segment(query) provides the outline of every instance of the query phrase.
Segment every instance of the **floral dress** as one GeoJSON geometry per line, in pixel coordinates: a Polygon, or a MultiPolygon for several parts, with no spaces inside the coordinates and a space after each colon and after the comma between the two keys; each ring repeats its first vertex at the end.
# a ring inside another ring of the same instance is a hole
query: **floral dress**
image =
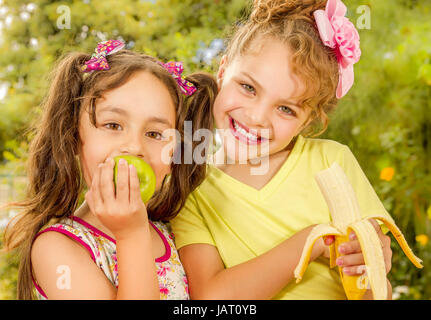
{"type": "MultiPolygon", "coordinates": [[[[71,238],[79,243],[88,250],[93,260],[115,287],[118,287],[118,278],[116,248],[116,241],[98,229],[78,217],[72,216],[73,217],[63,219],[58,223],[44,229],[37,234],[36,237],[44,232],[53,231],[59,232],[71,238]]],[[[150,221],[150,225],[154,228],[161,238],[165,246],[165,254],[155,260],[160,292],[160,298],[163,300],[188,300],[189,296],[187,279],[174,244],[173,238],[165,224],[157,221],[153,222],[150,221]]],[[[41,300],[49,299],[43,291],[33,277],[37,298],[41,300]]]]}

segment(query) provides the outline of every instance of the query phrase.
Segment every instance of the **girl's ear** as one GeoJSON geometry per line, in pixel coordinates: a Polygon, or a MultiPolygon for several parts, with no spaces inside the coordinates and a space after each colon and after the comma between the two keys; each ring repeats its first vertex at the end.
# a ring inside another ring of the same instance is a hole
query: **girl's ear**
{"type": "Polygon", "coordinates": [[[218,88],[220,91],[221,84],[223,80],[224,74],[227,64],[227,55],[224,55],[221,60],[220,63],[220,65],[217,74],[217,82],[218,88]]]}

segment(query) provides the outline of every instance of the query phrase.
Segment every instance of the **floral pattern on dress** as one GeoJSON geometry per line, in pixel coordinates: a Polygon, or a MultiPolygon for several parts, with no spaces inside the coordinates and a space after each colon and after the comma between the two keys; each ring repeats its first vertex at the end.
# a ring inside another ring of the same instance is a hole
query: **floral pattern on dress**
{"type": "MultiPolygon", "coordinates": [[[[103,233],[87,223],[82,224],[79,218],[74,217],[70,218],[65,218],[58,223],[51,226],[46,230],[61,232],[88,246],[91,250],[93,260],[104,273],[111,283],[118,287],[118,274],[116,244],[112,240],[105,237],[103,233]]],[[[160,293],[161,300],[189,300],[189,295],[188,284],[184,269],[179,259],[177,251],[175,247],[173,239],[168,229],[164,223],[157,221],[151,223],[161,237],[165,245],[170,247],[170,254],[168,257],[162,256],[155,261],[160,293]]],[[[43,292],[37,285],[36,290],[36,295],[39,300],[47,300],[43,292]]],[[[166,252],[169,251],[168,247],[166,247],[166,252]]]]}

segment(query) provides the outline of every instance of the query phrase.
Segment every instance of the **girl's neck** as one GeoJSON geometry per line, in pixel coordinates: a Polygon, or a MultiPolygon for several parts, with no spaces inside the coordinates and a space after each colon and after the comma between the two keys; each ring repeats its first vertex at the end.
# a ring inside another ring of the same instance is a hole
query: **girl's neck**
{"type": "Polygon", "coordinates": [[[291,152],[292,148],[287,147],[283,150],[269,156],[269,159],[265,160],[269,163],[264,167],[261,163],[257,165],[253,164],[248,161],[247,164],[242,164],[238,163],[232,164],[226,164],[216,165],[217,168],[233,178],[253,188],[258,190],[262,189],[265,185],[269,183],[279,170],[288,158],[291,152]],[[261,174],[251,173],[253,172],[264,172],[261,174]],[[257,170],[259,166],[262,167],[257,170]]]}
{"type": "Polygon", "coordinates": [[[84,201],[80,207],[75,211],[74,216],[78,217],[85,221],[93,226],[106,234],[112,238],[115,238],[111,231],[104,226],[99,220],[91,211],[86,201],[84,201]]]}
{"type": "MultiPolygon", "coordinates": [[[[249,161],[245,164],[235,163],[229,163],[223,149],[221,147],[217,152],[217,154],[223,154],[219,156],[217,155],[214,156],[215,159],[219,159],[224,158],[224,162],[220,164],[214,164],[217,168],[225,172],[227,170],[231,171],[242,167],[248,170],[260,166],[263,161],[265,161],[263,157],[258,161],[249,161]]],[[[284,163],[288,158],[296,143],[298,137],[294,137],[290,143],[283,149],[273,154],[269,155],[268,160],[270,167],[277,167],[280,162],[284,163]]]]}

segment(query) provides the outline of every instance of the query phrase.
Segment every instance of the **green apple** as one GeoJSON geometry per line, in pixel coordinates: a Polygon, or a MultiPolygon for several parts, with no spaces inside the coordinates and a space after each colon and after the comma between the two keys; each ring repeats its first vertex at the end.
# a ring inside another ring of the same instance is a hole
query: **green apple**
{"type": "Polygon", "coordinates": [[[117,172],[118,162],[121,158],[126,160],[128,164],[132,165],[136,168],[139,181],[140,192],[143,203],[147,203],[153,195],[155,191],[156,182],[156,178],[154,172],[149,164],[142,159],[138,157],[129,155],[123,155],[114,157],[115,164],[114,167],[114,184],[116,188],[117,176],[117,172]]]}

